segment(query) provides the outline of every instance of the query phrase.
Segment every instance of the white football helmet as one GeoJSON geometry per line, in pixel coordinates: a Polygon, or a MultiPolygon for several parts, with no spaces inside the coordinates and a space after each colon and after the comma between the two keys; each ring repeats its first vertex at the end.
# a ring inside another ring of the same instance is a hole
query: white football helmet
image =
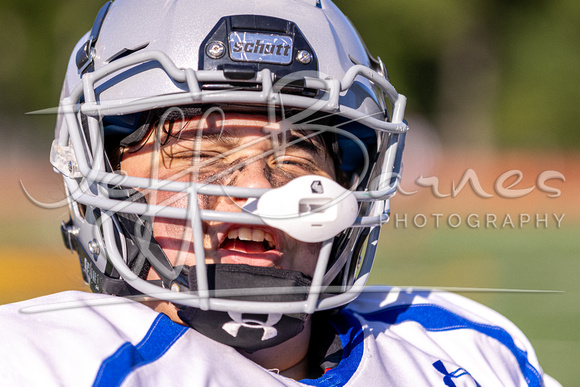
{"type": "Polygon", "coordinates": [[[121,296],[144,295],[170,301],[182,308],[218,312],[286,315],[305,314],[341,307],[356,298],[366,283],[377,246],[380,228],[389,219],[389,202],[399,183],[404,139],[408,126],[403,119],[406,98],[395,90],[380,59],[372,58],[349,20],[328,0],[243,1],[153,0],[117,0],[108,2],[99,12],[92,29],[77,44],[69,62],[60,103],[56,134],[51,153],[51,163],[65,180],[72,218],[62,226],[66,246],[78,253],[85,280],[93,291],[121,296]],[[263,189],[213,185],[209,182],[188,182],[125,176],[110,163],[110,148],[141,140],[152,123],[176,111],[183,116],[215,109],[264,112],[273,120],[296,124],[315,133],[331,132],[336,139],[337,159],[349,182],[342,185],[319,176],[303,176],[279,188],[263,189]],[[236,276],[224,289],[215,284],[215,271],[204,262],[202,222],[210,220],[249,225],[268,225],[304,242],[323,242],[313,279],[249,286],[236,276]],[[151,231],[150,218],[158,216],[185,220],[191,225],[197,265],[189,269],[170,264],[151,231]],[[236,213],[199,209],[197,195],[229,196],[248,199],[248,204],[236,213]],[[142,192],[166,191],[190,195],[190,209],[149,203],[142,192]],[[151,269],[162,279],[155,281],[145,279],[151,269]],[[271,298],[272,294],[291,295],[271,298]]]}

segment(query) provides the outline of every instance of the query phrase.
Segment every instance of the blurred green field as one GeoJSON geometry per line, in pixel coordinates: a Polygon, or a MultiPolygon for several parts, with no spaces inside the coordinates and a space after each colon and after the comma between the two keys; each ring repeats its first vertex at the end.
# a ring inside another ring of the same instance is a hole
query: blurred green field
{"type": "Polygon", "coordinates": [[[561,229],[516,229],[512,230],[458,229],[443,228],[436,230],[430,230],[413,228],[399,229],[388,227],[383,231],[380,250],[377,256],[370,282],[376,284],[382,283],[404,287],[413,286],[474,288],[474,291],[459,293],[493,308],[513,321],[527,336],[536,350],[540,363],[546,372],[558,380],[565,386],[575,385],[580,378],[580,369],[576,366],[580,355],[580,332],[577,328],[580,320],[580,283],[577,278],[580,271],[580,260],[578,256],[580,249],[580,223],[564,225],[561,229]],[[489,289],[555,290],[559,293],[515,293],[496,291],[478,291],[477,288],[489,289]]]}

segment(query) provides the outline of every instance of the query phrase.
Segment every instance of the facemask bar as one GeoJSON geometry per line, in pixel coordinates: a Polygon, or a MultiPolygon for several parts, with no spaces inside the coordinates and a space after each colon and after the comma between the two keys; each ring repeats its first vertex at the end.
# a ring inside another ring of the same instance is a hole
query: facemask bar
{"type": "MultiPolygon", "coordinates": [[[[158,51],[137,52],[127,57],[119,59],[94,72],[85,74],[82,78],[82,88],[80,84],[62,104],[75,106],[84,92],[85,101],[81,108],[82,113],[89,116],[98,116],[126,114],[149,110],[153,106],[175,106],[193,104],[246,103],[267,105],[273,103],[280,105],[305,109],[313,109],[313,102],[325,101],[315,107],[321,111],[339,114],[374,129],[391,133],[402,133],[407,131],[407,126],[402,120],[407,99],[398,93],[386,79],[373,70],[362,65],[352,66],[345,74],[342,80],[321,78],[311,73],[303,78],[305,88],[324,90],[328,90],[323,100],[303,96],[278,93],[273,83],[273,77],[268,68],[256,73],[256,77],[251,82],[261,83],[261,91],[231,90],[231,92],[201,90],[200,83],[229,83],[233,80],[227,78],[223,71],[209,71],[177,68],[165,53],[158,51]],[[112,74],[135,65],[153,61],[157,61],[172,80],[187,84],[189,91],[183,93],[117,101],[101,102],[97,103],[94,92],[96,83],[112,74]],[[339,104],[339,94],[348,90],[359,75],[376,84],[389,99],[393,107],[391,122],[366,116],[358,110],[339,104]]],[[[299,72],[290,76],[292,80],[298,80],[299,72]]]]}
{"type": "MultiPolygon", "coordinates": [[[[368,271],[362,270],[349,291],[320,300],[320,294],[324,287],[324,277],[332,246],[332,239],[325,241],[320,253],[311,291],[306,301],[284,305],[273,303],[257,303],[210,298],[205,273],[205,264],[196,265],[198,279],[203,279],[196,297],[164,290],[139,278],[125,264],[126,257],[116,248],[113,215],[118,212],[192,220],[192,229],[201,230],[201,220],[219,220],[242,224],[265,224],[259,217],[246,213],[223,213],[198,209],[197,200],[190,200],[190,209],[166,207],[115,199],[117,192],[109,187],[120,185],[152,190],[186,192],[196,199],[198,194],[244,198],[260,198],[268,189],[229,187],[132,177],[106,172],[100,126],[98,116],[116,114],[127,114],[150,109],[154,107],[194,104],[243,103],[284,106],[337,114],[382,132],[394,134],[404,133],[408,126],[402,121],[406,100],[378,73],[362,65],[353,66],[341,80],[303,77],[305,87],[324,91],[321,99],[280,93],[272,83],[273,78],[268,69],[257,72],[255,82],[261,83],[262,91],[201,91],[200,82],[230,82],[221,71],[197,71],[177,68],[163,52],[152,51],[134,54],[118,60],[94,72],[85,74],[80,85],[62,103],[60,113],[65,115],[66,122],[53,146],[53,165],[64,175],[71,196],[76,202],[103,209],[102,216],[103,242],[107,247],[108,257],[123,278],[142,293],[186,305],[203,309],[244,311],[248,313],[271,312],[289,313],[308,312],[335,307],[355,298],[366,282],[368,271]],[[187,83],[189,92],[124,101],[97,102],[94,91],[96,83],[119,71],[147,61],[157,61],[173,80],[187,83]],[[388,122],[365,116],[356,110],[339,104],[339,95],[351,87],[358,76],[368,79],[382,90],[393,106],[392,121],[388,122]],[[88,116],[90,152],[77,117],[79,112],[88,116]]],[[[360,227],[379,226],[388,220],[384,203],[396,190],[398,178],[379,176],[372,190],[352,192],[358,201],[373,201],[370,214],[357,219],[353,226],[360,227]]],[[[400,168],[395,157],[403,147],[397,140],[389,142],[381,170],[398,174],[400,168]]],[[[198,232],[194,237],[195,255],[203,257],[202,233],[198,232]]],[[[371,236],[375,250],[379,227],[374,227],[371,236]]],[[[367,248],[365,262],[372,261],[374,250],[367,248]]],[[[355,141],[359,140],[345,131],[339,131],[355,141]]]]}
{"type": "MultiPolygon", "coordinates": [[[[66,121],[53,148],[55,166],[63,175],[71,177],[85,176],[87,181],[112,186],[123,185],[146,189],[182,192],[187,190],[189,183],[170,181],[152,181],[148,179],[125,176],[105,171],[102,161],[103,154],[98,136],[101,131],[97,117],[112,114],[127,114],[149,109],[153,106],[166,106],[202,103],[216,104],[223,103],[252,103],[269,105],[273,104],[338,114],[351,120],[360,122],[376,130],[392,133],[404,133],[408,128],[402,119],[407,98],[396,92],[390,83],[373,70],[361,65],[352,66],[341,81],[307,77],[303,79],[307,87],[327,91],[322,99],[278,93],[272,86],[272,76],[267,68],[256,74],[256,82],[262,83],[262,91],[202,91],[199,82],[228,82],[222,71],[199,71],[178,69],[164,53],[156,51],[135,54],[118,60],[94,72],[85,74],[80,85],[62,103],[60,113],[64,114],[66,121]],[[176,82],[187,82],[190,92],[152,97],[130,101],[96,102],[94,87],[97,82],[120,70],[149,61],[157,61],[176,82]],[[356,110],[339,104],[338,100],[339,92],[347,91],[358,75],[371,80],[387,95],[393,106],[392,123],[364,115],[356,110]],[[77,117],[79,111],[87,116],[91,138],[92,152],[78,152],[87,147],[77,117]],[[85,102],[78,105],[84,95],[85,102]],[[69,141],[73,146],[71,151],[69,141]]],[[[228,195],[243,198],[260,196],[265,191],[238,187],[225,187],[200,184],[196,189],[199,194],[218,195],[228,195]]],[[[141,203],[125,203],[124,212],[182,218],[186,214],[174,208],[157,208],[141,203]]],[[[361,201],[384,199],[393,195],[397,184],[387,183],[388,177],[376,184],[379,189],[363,192],[355,191],[354,195],[361,201]]],[[[118,203],[102,203],[98,196],[87,197],[87,191],[70,190],[74,199],[84,204],[113,209],[118,203]]],[[[379,216],[357,220],[355,225],[366,226],[386,222],[379,216]]],[[[393,170],[392,157],[385,157],[387,163],[381,170],[393,170]]],[[[244,224],[251,220],[242,214],[235,221],[244,224]]],[[[395,153],[397,146],[396,142],[388,148],[387,153],[395,153]]]]}
{"type": "MultiPolygon", "coordinates": [[[[312,313],[319,309],[319,297],[323,290],[322,281],[332,246],[332,239],[324,242],[319,254],[317,266],[314,273],[312,286],[308,287],[308,297],[305,301],[280,303],[272,302],[261,302],[241,301],[216,298],[210,294],[207,282],[205,259],[200,259],[195,265],[199,288],[197,292],[174,292],[168,289],[161,288],[140,278],[127,267],[122,253],[118,250],[115,240],[115,229],[113,220],[114,214],[106,210],[102,215],[103,242],[107,247],[107,252],[109,259],[122,277],[133,287],[145,295],[204,310],[233,311],[248,313],[312,313]]],[[[221,296],[228,296],[248,294],[268,294],[293,291],[298,289],[262,288],[257,289],[232,289],[216,293],[221,296]]],[[[195,255],[204,258],[202,232],[194,232],[195,255]]],[[[201,219],[193,214],[193,230],[201,230],[201,219]]],[[[198,212],[200,207],[191,206],[193,213],[198,212]]],[[[357,296],[351,294],[353,299],[357,296]]]]}

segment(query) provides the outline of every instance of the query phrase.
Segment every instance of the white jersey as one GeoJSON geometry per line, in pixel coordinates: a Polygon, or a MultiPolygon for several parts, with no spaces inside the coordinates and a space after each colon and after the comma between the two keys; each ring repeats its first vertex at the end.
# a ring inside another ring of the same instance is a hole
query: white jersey
{"type": "Polygon", "coordinates": [[[532,348],[522,333],[509,321],[490,309],[457,295],[443,292],[400,292],[395,289],[383,288],[364,294],[329,321],[340,337],[343,348],[341,362],[318,379],[295,381],[263,368],[248,360],[234,349],[214,341],[189,328],[174,323],[167,317],[139,303],[116,297],[78,292],[66,292],[0,307],[0,385],[5,386],[246,386],[462,386],[558,386],[557,382],[543,374],[532,348]]]}

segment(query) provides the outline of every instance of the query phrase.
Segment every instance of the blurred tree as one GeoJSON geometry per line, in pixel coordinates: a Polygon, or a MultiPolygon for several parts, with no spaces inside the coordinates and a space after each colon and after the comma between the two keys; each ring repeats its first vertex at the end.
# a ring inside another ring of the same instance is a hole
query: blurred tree
{"type": "Polygon", "coordinates": [[[475,0],[469,2],[450,0],[401,2],[393,0],[362,0],[356,1],[336,0],[335,2],[353,21],[373,54],[381,57],[387,65],[394,83],[398,89],[409,97],[409,111],[426,117],[435,124],[446,145],[539,147],[567,147],[580,145],[580,131],[576,130],[575,102],[579,100],[580,46],[577,41],[580,27],[580,3],[574,0],[526,1],[475,0]]]}
{"type": "Polygon", "coordinates": [[[567,148],[580,146],[580,133],[577,116],[578,109],[577,104],[580,100],[580,2],[574,0],[533,1],[531,2],[519,1],[516,6],[508,2],[504,8],[505,17],[502,25],[503,37],[501,49],[502,67],[502,88],[498,99],[497,120],[499,130],[495,133],[499,143],[505,145],[534,146],[538,145],[567,148]]]}
{"type": "MultiPolygon", "coordinates": [[[[409,97],[409,112],[426,117],[436,128],[447,145],[545,147],[571,147],[580,145],[580,131],[576,130],[576,103],[580,98],[578,83],[580,72],[580,2],[573,0],[502,1],[498,0],[436,0],[397,1],[393,0],[336,0],[336,4],[352,19],[373,54],[380,56],[387,65],[394,83],[398,89],[409,97]]],[[[25,112],[54,106],[57,102],[67,60],[74,44],[89,28],[104,0],[0,0],[0,102],[0,113],[5,119],[22,120],[25,112]]],[[[44,123],[40,127],[52,126],[55,117],[34,117],[44,123]]]]}
{"type": "MultiPolygon", "coordinates": [[[[74,45],[91,26],[97,11],[104,2],[100,0],[83,1],[67,0],[1,0],[0,5],[0,48],[3,54],[0,58],[0,112],[4,118],[8,116],[15,120],[22,120],[26,112],[50,107],[57,104],[68,58],[74,45]]],[[[54,126],[54,117],[36,117],[34,121],[42,123],[37,129],[52,136],[52,131],[45,128],[54,126]]],[[[3,124],[0,130],[7,130],[3,124]]]]}

